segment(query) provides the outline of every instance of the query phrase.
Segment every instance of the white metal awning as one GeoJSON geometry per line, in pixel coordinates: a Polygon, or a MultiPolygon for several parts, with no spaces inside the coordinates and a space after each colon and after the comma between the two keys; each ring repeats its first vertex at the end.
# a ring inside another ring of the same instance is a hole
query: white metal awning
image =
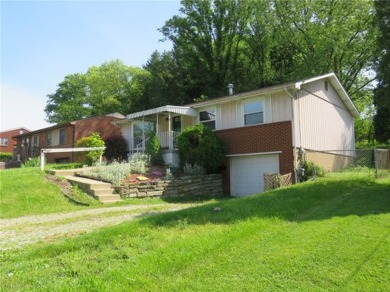
{"type": "Polygon", "coordinates": [[[126,119],[129,120],[133,119],[147,116],[162,113],[168,112],[183,115],[192,116],[197,117],[198,113],[193,108],[184,106],[173,106],[167,105],[160,107],[151,109],[130,114],[126,116],[126,119]]]}

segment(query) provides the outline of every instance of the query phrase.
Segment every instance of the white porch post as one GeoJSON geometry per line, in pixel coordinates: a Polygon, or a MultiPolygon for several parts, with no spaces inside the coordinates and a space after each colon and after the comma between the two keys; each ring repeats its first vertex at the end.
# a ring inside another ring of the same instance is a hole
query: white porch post
{"type": "Polygon", "coordinates": [[[144,114],[142,117],[142,145],[144,151],[145,148],[145,129],[144,114]]]}
{"type": "Polygon", "coordinates": [[[171,125],[171,114],[172,113],[168,112],[168,138],[169,142],[168,140],[169,149],[171,150],[173,148],[172,145],[172,140],[171,125]]]}
{"type": "Polygon", "coordinates": [[[41,150],[40,159],[40,168],[43,172],[44,169],[45,161],[45,154],[43,150],[41,150]]]}
{"type": "Polygon", "coordinates": [[[157,112],[156,121],[156,135],[158,138],[159,128],[159,115],[157,112]]]}

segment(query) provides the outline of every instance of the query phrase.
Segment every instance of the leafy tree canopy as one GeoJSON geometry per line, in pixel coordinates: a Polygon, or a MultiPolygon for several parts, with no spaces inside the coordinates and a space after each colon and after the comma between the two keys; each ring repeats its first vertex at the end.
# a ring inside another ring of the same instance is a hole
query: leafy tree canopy
{"type": "Polygon", "coordinates": [[[160,30],[166,38],[174,43],[174,55],[181,69],[183,78],[189,78],[192,83],[192,98],[202,95],[213,97],[226,94],[227,83],[234,83],[237,92],[286,81],[297,80],[334,71],[350,94],[359,89],[353,87],[358,77],[371,68],[376,56],[376,28],[373,21],[374,17],[373,4],[369,1],[352,0],[348,1],[328,1],[324,0],[308,1],[283,1],[279,0],[245,1],[205,0],[207,1],[182,0],[180,14],[170,18],[160,30]]]}
{"type": "Polygon", "coordinates": [[[376,107],[377,113],[374,120],[376,139],[381,142],[390,142],[390,1],[376,1],[375,6],[377,13],[377,23],[380,30],[380,36],[378,40],[378,44],[381,54],[377,69],[378,85],[374,93],[374,102],[376,107]]]}
{"type": "Polygon", "coordinates": [[[94,66],[88,69],[87,73],[83,74],[80,73],[66,76],[64,80],[59,84],[55,93],[48,95],[48,100],[45,109],[48,122],[53,123],[63,123],[87,117],[101,115],[114,112],[130,113],[130,112],[144,109],[144,105],[143,100],[147,85],[150,81],[150,72],[140,68],[127,66],[118,60],[103,63],[101,66],[94,66]]]}

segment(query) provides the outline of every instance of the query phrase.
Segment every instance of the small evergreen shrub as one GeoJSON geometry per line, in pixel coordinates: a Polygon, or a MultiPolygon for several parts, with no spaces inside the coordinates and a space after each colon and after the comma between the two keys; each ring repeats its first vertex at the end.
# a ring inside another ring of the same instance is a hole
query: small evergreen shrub
{"type": "Polygon", "coordinates": [[[160,142],[155,132],[150,132],[148,136],[148,140],[145,147],[146,147],[145,152],[146,154],[150,155],[150,159],[152,164],[158,165],[162,165],[164,164],[162,156],[161,147],[160,142]]]}
{"type": "Polygon", "coordinates": [[[207,173],[214,173],[218,171],[221,166],[225,163],[225,146],[222,140],[211,130],[202,124],[199,124],[194,126],[185,128],[178,136],[178,144],[180,160],[184,163],[187,163],[193,166],[197,164],[203,167],[207,173]]]}

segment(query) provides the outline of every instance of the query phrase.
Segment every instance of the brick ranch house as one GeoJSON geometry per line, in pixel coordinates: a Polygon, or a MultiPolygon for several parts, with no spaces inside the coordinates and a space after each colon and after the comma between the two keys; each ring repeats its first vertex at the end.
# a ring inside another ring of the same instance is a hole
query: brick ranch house
{"type": "Polygon", "coordinates": [[[159,138],[165,162],[175,165],[179,164],[178,151],[176,147],[176,137],[185,127],[201,123],[215,131],[217,135],[223,139],[227,146],[227,167],[224,177],[224,191],[234,196],[239,196],[262,192],[264,188],[263,173],[293,174],[293,180],[296,181],[299,164],[304,159],[311,160],[330,171],[342,168],[352,162],[355,148],[354,129],[354,119],[359,113],[335,74],[331,73],[296,82],[292,82],[227,96],[183,106],[164,106],[130,114],[124,119],[116,122],[127,142],[129,154],[145,150],[146,135],[147,131],[154,131],[159,138]]]}
{"type": "MultiPolygon", "coordinates": [[[[14,149],[14,158],[24,161],[30,158],[39,156],[41,149],[62,148],[73,148],[77,140],[83,137],[91,135],[94,132],[98,132],[103,140],[105,140],[113,136],[121,135],[121,129],[112,123],[124,118],[125,116],[119,113],[113,113],[105,115],[82,119],[63,124],[59,124],[49,127],[30,132],[17,135],[12,138],[16,141],[16,146],[14,149]]],[[[74,162],[74,152],[69,152],[67,153],[50,153],[46,154],[47,163],[59,163],[74,162]]]]}
{"type": "Polygon", "coordinates": [[[22,134],[30,132],[31,131],[26,128],[22,127],[18,127],[20,128],[16,128],[7,130],[0,132],[0,152],[3,153],[13,153],[14,146],[16,146],[16,141],[15,141],[11,138],[16,135],[22,134]]]}

